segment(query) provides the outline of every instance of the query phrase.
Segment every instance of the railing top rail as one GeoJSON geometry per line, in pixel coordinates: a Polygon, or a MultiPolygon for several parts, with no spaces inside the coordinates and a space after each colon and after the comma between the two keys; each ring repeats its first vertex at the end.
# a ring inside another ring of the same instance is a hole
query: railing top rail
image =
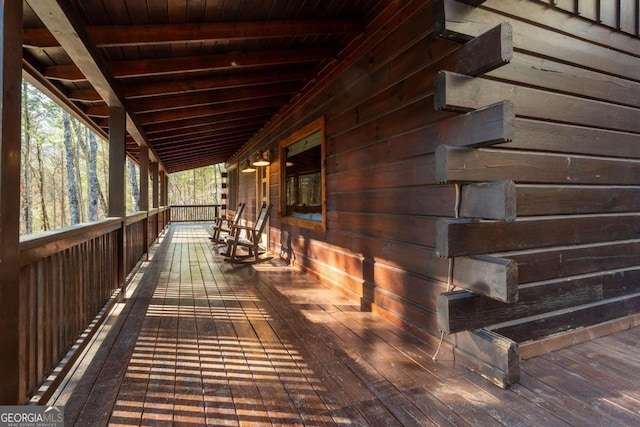
{"type": "Polygon", "coordinates": [[[122,218],[107,218],[102,220],[94,222],[75,225],[45,232],[23,236],[20,239],[20,262],[21,266],[28,265],[40,259],[47,257],[94,238],[118,229],[122,226],[122,218]]]}
{"type": "Polygon", "coordinates": [[[128,225],[141,221],[144,219],[148,217],[148,211],[140,211],[129,215],[128,214],[125,220],[125,224],[128,225]]]}

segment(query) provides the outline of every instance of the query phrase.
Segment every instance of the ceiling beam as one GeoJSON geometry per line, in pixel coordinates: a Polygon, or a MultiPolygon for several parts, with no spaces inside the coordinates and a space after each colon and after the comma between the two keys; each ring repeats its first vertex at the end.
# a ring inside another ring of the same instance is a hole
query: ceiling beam
{"type": "Polygon", "coordinates": [[[237,102],[283,95],[291,95],[297,92],[301,89],[301,85],[295,82],[282,83],[263,85],[247,88],[235,88],[223,90],[218,90],[186,94],[162,96],[147,98],[142,98],[128,101],[128,105],[131,110],[136,113],[170,110],[188,107],[192,108],[198,106],[232,102],[237,102]]]}
{"type": "Polygon", "coordinates": [[[215,134],[211,136],[206,135],[194,136],[190,138],[176,138],[170,141],[154,142],[153,145],[155,149],[159,151],[174,148],[178,149],[179,152],[183,147],[190,146],[208,144],[214,144],[217,142],[223,142],[230,139],[241,138],[247,140],[256,132],[258,128],[254,128],[252,129],[245,129],[233,131],[226,134],[215,134]]]}
{"type": "Polygon", "coordinates": [[[276,96],[278,97],[263,98],[255,100],[234,102],[224,103],[197,107],[146,113],[142,113],[138,115],[140,122],[144,125],[154,123],[166,122],[203,116],[221,115],[229,112],[259,109],[267,107],[283,107],[289,100],[289,96],[276,96]]]}
{"type": "Polygon", "coordinates": [[[190,128],[188,129],[177,129],[163,133],[156,134],[151,139],[151,143],[156,146],[163,143],[164,140],[172,140],[176,138],[193,138],[197,136],[212,136],[226,134],[241,130],[252,129],[256,129],[262,126],[269,118],[262,120],[254,120],[241,122],[237,122],[231,125],[224,124],[220,125],[216,124],[190,128]]]}
{"type": "Polygon", "coordinates": [[[253,109],[222,114],[216,114],[209,116],[203,116],[154,124],[144,125],[145,131],[150,138],[153,138],[155,133],[168,131],[176,129],[184,129],[199,126],[205,124],[218,126],[222,123],[233,125],[238,120],[259,119],[264,118],[265,122],[277,112],[279,108],[278,106],[258,109],[253,109]]]}
{"type": "MultiPolygon", "coordinates": [[[[222,40],[246,40],[264,38],[305,36],[310,35],[356,33],[364,31],[364,25],[360,20],[350,19],[317,19],[313,20],[229,22],[203,23],[192,23],[145,25],[111,26],[94,26],[87,29],[89,35],[95,44],[99,47],[142,45],[152,45],[168,43],[199,42],[222,40]]],[[[23,45],[29,47],[41,48],[56,47],[60,45],[52,33],[46,28],[24,28],[23,45]]]]}
{"type": "MultiPolygon", "coordinates": [[[[90,82],[108,106],[113,107],[123,107],[123,98],[119,93],[114,82],[105,70],[109,69],[107,65],[89,39],[79,17],[73,7],[68,1],[58,0],[30,0],[29,5],[46,27],[50,30],[77,68],[90,82]]],[[[142,129],[130,115],[126,113],[126,129],[140,146],[146,146],[147,142],[142,129]]],[[[150,149],[152,159],[157,160],[156,154],[150,149]]]]}
{"type": "MultiPolygon", "coordinates": [[[[269,70],[253,71],[244,73],[240,75],[217,75],[211,77],[196,79],[171,80],[149,83],[122,84],[120,88],[124,97],[128,99],[132,98],[147,97],[158,95],[178,94],[209,90],[219,90],[232,88],[280,82],[308,80],[315,76],[316,70],[310,66],[305,68],[273,71],[269,70]]],[[[99,94],[92,88],[69,90],[69,99],[85,102],[100,100],[99,94]]]]}
{"type": "MultiPolygon", "coordinates": [[[[283,50],[248,52],[237,52],[205,56],[192,56],[110,62],[109,67],[103,68],[110,71],[111,75],[116,78],[123,78],[219,70],[225,70],[278,65],[282,65],[320,61],[334,58],[336,53],[333,47],[321,47],[317,48],[303,48],[283,50]]],[[[44,75],[50,79],[70,81],[80,81],[86,75],[86,71],[72,64],[65,65],[52,65],[44,68],[44,75]]]]}

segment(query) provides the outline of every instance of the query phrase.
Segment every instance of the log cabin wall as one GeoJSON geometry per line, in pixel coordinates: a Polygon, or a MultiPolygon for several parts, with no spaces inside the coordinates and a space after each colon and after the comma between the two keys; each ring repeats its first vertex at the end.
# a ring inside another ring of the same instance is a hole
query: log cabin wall
{"type": "MultiPolygon", "coordinates": [[[[278,142],[321,115],[325,116],[327,144],[326,170],[328,223],[326,233],[279,223],[279,159],[271,164],[272,244],[277,252],[280,229],[290,236],[298,266],[361,300],[363,306],[435,343],[444,330],[463,362],[476,367],[500,386],[518,381],[519,348],[557,333],[635,315],[640,311],[640,73],[637,2],[610,2],[619,12],[633,3],[635,27],[604,25],[544,0],[488,0],[484,2],[443,0],[409,3],[378,32],[368,28],[354,53],[328,78],[318,80],[285,116],[273,121],[253,141],[245,154],[257,147],[269,147],[276,154],[278,142]],[[477,8],[463,3],[481,3],[477,8]]],[[[598,3],[601,16],[609,16],[608,2],[579,2],[582,9],[598,3]]],[[[255,181],[240,183],[255,187],[255,181]]]]}

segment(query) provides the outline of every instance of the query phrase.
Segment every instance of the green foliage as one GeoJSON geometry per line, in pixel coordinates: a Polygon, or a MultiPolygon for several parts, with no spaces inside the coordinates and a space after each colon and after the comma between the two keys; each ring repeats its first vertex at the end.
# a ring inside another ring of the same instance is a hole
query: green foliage
{"type": "Polygon", "coordinates": [[[169,204],[174,205],[192,205],[215,204],[221,204],[222,200],[221,173],[225,171],[224,163],[171,174],[169,180],[169,204]]]}
{"type": "MultiPolygon", "coordinates": [[[[21,225],[20,234],[35,233],[71,225],[71,216],[69,211],[67,173],[61,108],[28,82],[23,81],[22,138],[21,225]]],[[[87,195],[89,191],[87,162],[89,155],[89,130],[71,116],[71,142],[75,160],[73,176],[81,190],[79,220],[86,223],[88,216],[87,195]]],[[[98,186],[102,189],[106,189],[108,184],[108,148],[106,142],[98,138],[96,157],[96,173],[98,186]]],[[[98,203],[98,218],[104,218],[106,214],[106,204],[98,203]]]]}

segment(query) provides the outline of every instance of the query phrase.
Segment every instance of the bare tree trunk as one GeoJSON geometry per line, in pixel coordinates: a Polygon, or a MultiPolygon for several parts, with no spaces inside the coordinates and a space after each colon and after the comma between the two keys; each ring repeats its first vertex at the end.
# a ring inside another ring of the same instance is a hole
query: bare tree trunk
{"type": "Polygon", "coordinates": [[[218,190],[219,186],[218,181],[219,168],[219,164],[215,164],[217,165],[213,165],[213,196],[214,194],[213,200],[213,204],[219,204],[219,199],[218,190]]]}
{"type": "Polygon", "coordinates": [[[45,194],[45,185],[44,168],[42,158],[41,144],[36,145],[37,153],[36,151],[39,173],[39,180],[40,200],[42,220],[42,227],[44,231],[50,230],[50,226],[46,209],[45,194]]]}
{"type": "Polygon", "coordinates": [[[140,211],[139,210],[140,203],[139,205],[140,194],[137,177],[137,173],[134,162],[131,159],[127,158],[128,167],[129,171],[129,177],[131,188],[132,200],[132,204],[134,212],[140,211]]]}
{"type": "Polygon", "coordinates": [[[78,189],[75,173],[75,155],[71,142],[70,118],[67,112],[63,110],[64,147],[65,146],[68,189],[69,204],[71,220],[71,224],[78,224],[80,220],[79,212],[78,189]]]}
{"type": "Polygon", "coordinates": [[[80,171],[80,149],[82,145],[86,145],[82,132],[83,128],[76,120],[70,120],[70,124],[73,129],[76,136],[76,140],[77,144],[73,145],[73,139],[70,139],[74,155],[74,164],[73,162],[75,176],[75,180],[77,188],[79,222],[85,222],[85,210],[84,208],[85,204],[83,198],[84,192],[82,186],[82,181],[80,171]]]}
{"type": "Polygon", "coordinates": [[[60,199],[61,225],[67,224],[66,215],[66,206],[65,202],[66,202],[65,198],[66,194],[65,187],[65,163],[64,154],[61,152],[60,167],[61,176],[60,180],[61,186],[60,199]]]}
{"type": "Polygon", "coordinates": [[[31,234],[33,231],[32,208],[31,183],[31,161],[30,157],[31,143],[31,119],[28,108],[29,92],[29,85],[23,80],[22,95],[22,106],[23,110],[22,115],[24,127],[23,132],[24,137],[22,147],[24,155],[24,160],[22,164],[23,173],[23,177],[21,190],[23,195],[22,200],[22,218],[26,234],[31,234]]]}
{"type": "Polygon", "coordinates": [[[88,160],[87,163],[87,171],[89,191],[88,211],[89,221],[96,221],[98,218],[98,203],[99,195],[101,195],[100,187],[97,175],[97,143],[95,135],[93,132],[89,132],[89,149],[87,155],[88,160]]]}

